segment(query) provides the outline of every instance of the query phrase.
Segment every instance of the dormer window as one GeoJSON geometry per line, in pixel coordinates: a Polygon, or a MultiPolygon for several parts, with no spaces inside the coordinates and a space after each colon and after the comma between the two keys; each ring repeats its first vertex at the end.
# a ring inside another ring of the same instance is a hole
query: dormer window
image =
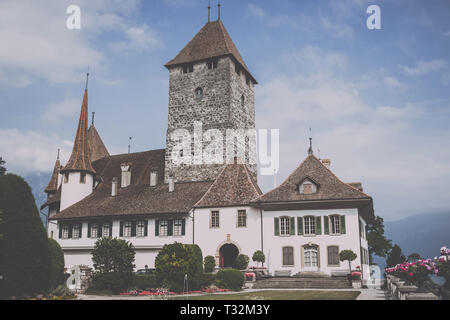
{"type": "Polygon", "coordinates": [[[301,194],[310,195],[316,193],[318,188],[316,184],[312,181],[309,179],[305,179],[299,186],[299,193],[301,194]]]}
{"type": "Polygon", "coordinates": [[[85,184],[86,182],[86,174],[87,173],[84,172],[80,173],[80,182],[81,184],[85,184]]]}
{"type": "Polygon", "coordinates": [[[122,173],[121,178],[121,188],[125,188],[131,185],[131,164],[129,163],[123,163],[125,164],[121,164],[121,169],[122,173]]]}
{"type": "Polygon", "coordinates": [[[185,74],[194,72],[193,71],[193,64],[189,64],[191,65],[187,65],[183,67],[183,73],[185,74]]]}

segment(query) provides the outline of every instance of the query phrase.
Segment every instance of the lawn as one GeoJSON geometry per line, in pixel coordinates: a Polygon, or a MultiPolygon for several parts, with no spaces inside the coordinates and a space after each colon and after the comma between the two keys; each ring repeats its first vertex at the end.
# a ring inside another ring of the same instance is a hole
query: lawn
{"type": "MultiPolygon", "coordinates": [[[[263,291],[247,293],[217,294],[211,294],[200,296],[188,297],[187,300],[354,300],[359,296],[360,292],[358,291],[298,291],[300,290],[292,291],[271,291],[263,291]]],[[[186,299],[186,297],[178,297],[174,299],[186,299]]]]}

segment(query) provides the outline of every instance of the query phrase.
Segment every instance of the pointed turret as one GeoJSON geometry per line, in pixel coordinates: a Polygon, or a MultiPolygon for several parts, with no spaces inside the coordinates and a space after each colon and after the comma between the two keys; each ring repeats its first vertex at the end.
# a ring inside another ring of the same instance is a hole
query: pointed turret
{"type": "Polygon", "coordinates": [[[86,172],[90,173],[95,174],[95,171],[92,166],[91,161],[88,139],[88,96],[87,83],[86,88],[84,94],[80,116],[72,153],[70,158],[66,165],[61,172],[68,172],[73,171],[86,172]]]}
{"type": "Polygon", "coordinates": [[[92,163],[93,162],[94,162],[105,157],[109,157],[110,155],[101,138],[98,132],[93,124],[89,127],[88,133],[88,137],[89,151],[92,163]]]}
{"type": "Polygon", "coordinates": [[[50,180],[47,186],[44,191],[48,196],[49,197],[57,192],[58,188],[58,178],[61,167],[60,161],[59,158],[59,148],[58,150],[58,154],[57,159],[55,163],[52,175],[50,180]]]}

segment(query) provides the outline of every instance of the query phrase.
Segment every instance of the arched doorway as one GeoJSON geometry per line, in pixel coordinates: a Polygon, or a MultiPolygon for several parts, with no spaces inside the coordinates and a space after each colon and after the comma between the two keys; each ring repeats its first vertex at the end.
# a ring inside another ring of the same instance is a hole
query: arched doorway
{"type": "Polygon", "coordinates": [[[305,271],[319,271],[320,265],[320,253],[319,248],[317,245],[313,244],[307,244],[302,247],[303,263],[304,272],[305,271]]]}
{"type": "Polygon", "coordinates": [[[234,244],[228,243],[222,246],[219,251],[219,266],[222,268],[233,268],[235,265],[235,261],[237,257],[239,254],[239,250],[234,244]]]}

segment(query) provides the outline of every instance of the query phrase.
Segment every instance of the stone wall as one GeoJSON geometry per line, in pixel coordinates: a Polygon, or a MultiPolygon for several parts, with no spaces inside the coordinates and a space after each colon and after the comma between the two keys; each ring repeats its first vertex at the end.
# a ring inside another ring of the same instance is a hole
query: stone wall
{"type": "MultiPolygon", "coordinates": [[[[168,127],[166,139],[166,160],[165,182],[167,183],[170,174],[174,175],[176,182],[214,180],[226,164],[200,165],[191,163],[182,165],[175,164],[171,161],[176,143],[170,139],[171,133],[178,129],[187,129],[191,136],[191,151],[196,157],[200,152],[194,148],[194,121],[201,122],[203,133],[210,129],[218,129],[224,138],[223,143],[223,155],[226,155],[225,151],[226,145],[225,139],[227,129],[255,129],[254,83],[242,72],[236,73],[234,61],[229,57],[223,57],[218,60],[217,69],[208,69],[207,61],[194,64],[194,70],[190,73],[183,73],[183,66],[174,67],[169,70],[170,75],[169,92],[169,106],[168,127]],[[195,90],[200,87],[203,91],[202,98],[196,97],[195,90]],[[242,105],[242,97],[244,97],[244,102],[242,105]]],[[[250,164],[248,152],[245,161],[249,166],[250,170],[256,175],[256,163],[250,164]]],[[[203,149],[208,146],[211,142],[203,141],[203,149]]],[[[235,143],[237,148],[244,148],[241,144],[235,143]]],[[[256,156],[256,149],[252,150],[256,156]]]]}

